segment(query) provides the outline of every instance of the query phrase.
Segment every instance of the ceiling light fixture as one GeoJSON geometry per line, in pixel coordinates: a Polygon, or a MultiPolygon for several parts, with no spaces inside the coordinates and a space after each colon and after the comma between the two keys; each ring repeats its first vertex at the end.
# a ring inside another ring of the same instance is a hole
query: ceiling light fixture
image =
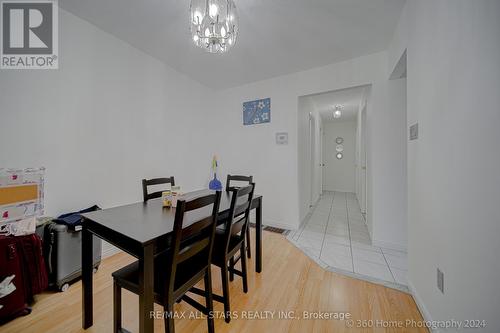
{"type": "Polygon", "coordinates": [[[235,45],[238,34],[238,18],[235,4],[233,0],[191,0],[190,11],[190,25],[192,37],[194,44],[210,53],[226,53],[231,47],[235,45]]]}
{"type": "Polygon", "coordinates": [[[335,106],[334,110],[333,117],[336,119],[340,118],[342,115],[342,110],[343,106],[339,104],[335,106]]]}

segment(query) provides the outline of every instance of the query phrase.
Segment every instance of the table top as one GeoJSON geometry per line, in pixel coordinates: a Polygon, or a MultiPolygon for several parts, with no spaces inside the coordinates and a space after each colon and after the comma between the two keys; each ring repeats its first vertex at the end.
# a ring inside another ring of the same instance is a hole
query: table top
{"type": "MultiPolygon", "coordinates": [[[[144,244],[173,231],[175,215],[175,208],[167,208],[163,207],[162,198],[149,200],[148,202],[140,202],[82,214],[85,218],[139,242],[144,244]]],[[[211,214],[211,205],[201,209],[186,213],[183,225],[188,226],[194,221],[211,214]]],[[[229,210],[231,201],[231,192],[222,191],[219,209],[219,215],[225,213],[229,210]]],[[[191,199],[208,194],[214,191],[206,190],[201,190],[184,194],[182,198],[191,199]]],[[[253,201],[260,199],[261,195],[254,195],[253,201]]]]}

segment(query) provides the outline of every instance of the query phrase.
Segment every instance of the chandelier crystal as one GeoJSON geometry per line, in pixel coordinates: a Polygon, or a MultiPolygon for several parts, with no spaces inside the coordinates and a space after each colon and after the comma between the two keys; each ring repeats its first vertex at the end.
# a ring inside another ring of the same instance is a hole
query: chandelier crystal
{"type": "Polygon", "coordinates": [[[235,45],[238,34],[238,18],[235,5],[233,0],[191,0],[190,11],[190,24],[192,39],[195,45],[211,53],[222,53],[226,52],[235,45]]]}

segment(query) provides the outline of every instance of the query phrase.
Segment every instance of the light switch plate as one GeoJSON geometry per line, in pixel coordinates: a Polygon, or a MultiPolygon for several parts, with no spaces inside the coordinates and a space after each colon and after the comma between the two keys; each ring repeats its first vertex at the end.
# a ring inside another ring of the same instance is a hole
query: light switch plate
{"type": "Polygon", "coordinates": [[[410,126],[410,140],[414,140],[418,139],[418,123],[415,124],[410,126]]]}
{"type": "Polygon", "coordinates": [[[288,133],[286,132],[278,132],[280,133],[276,133],[276,144],[279,145],[287,145],[288,143],[288,133]]]}
{"type": "Polygon", "coordinates": [[[444,274],[438,267],[437,269],[437,286],[440,291],[444,294],[444,274]]]}

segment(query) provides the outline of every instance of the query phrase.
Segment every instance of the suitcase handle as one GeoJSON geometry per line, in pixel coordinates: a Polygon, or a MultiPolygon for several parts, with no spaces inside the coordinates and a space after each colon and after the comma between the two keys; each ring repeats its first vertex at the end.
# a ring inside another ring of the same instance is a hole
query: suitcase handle
{"type": "Polygon", "coordinates": [[[54,244],[55,235],[52,231],[50,234],[50,244],[48,253],[47,258],[49,260],[46,260],[48,265],[49,273],[50,274],[54,273],[53,272],[52,263],[52,255],[54,244]]]}

